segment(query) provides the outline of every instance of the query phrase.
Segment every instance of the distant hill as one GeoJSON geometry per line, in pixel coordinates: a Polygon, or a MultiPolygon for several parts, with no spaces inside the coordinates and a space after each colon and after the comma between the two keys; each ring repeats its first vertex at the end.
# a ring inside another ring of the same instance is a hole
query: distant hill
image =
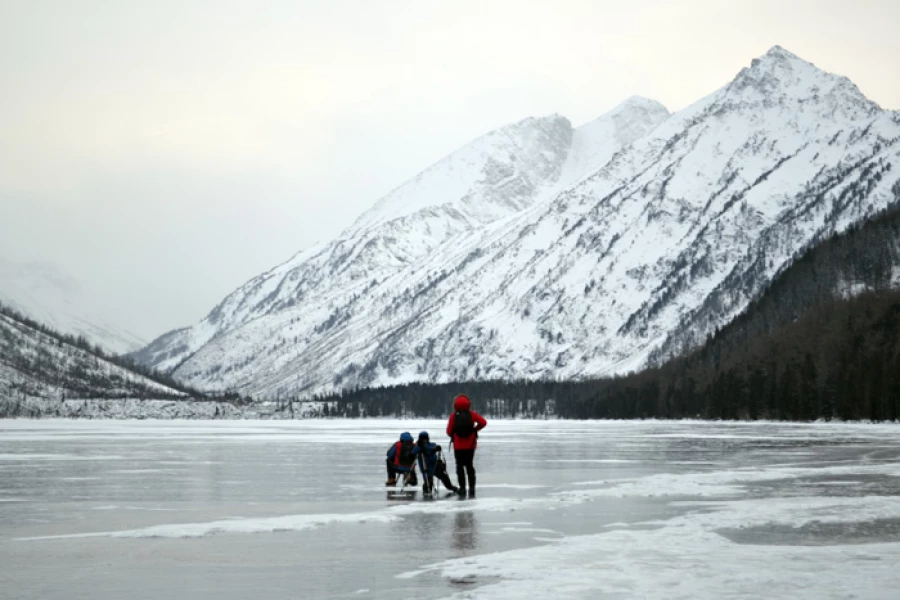
{"type": "Polygon", "coordinates": [[[210,396],[181,385],[169,376],[135,364],[129,359],[107,353],[84,338],[60,333],[0,303],[0,418],[38,418],[42,417],[104,419],[279,419],[310,418],[329,415],[328,404],[319,403],[280,401],[260,402],[231,393],[210,396]]]}
{"type": "Polygon", "coordinates": [[[184,399],[201,394],[183,387],[169,377],[129,363],[128,361],[106,353],[100,346],[91,344],[86,337],[60,333],[0,303],[0,402],[32,397],[57,399],[78,398],[163,398],[184,399]]]}
{"type": "Polygon", "coordinates": [[[79,283],[54,264],[45,262],[29,263],[16,263],[0,258],[0,302],[20,313],[63,333],[85,337],[93,344],[100,344],[107,352],[122,354],[136,350],[147,343],[144,339],[110,322],[107,318],[100,316],[97,307],[93,306],[79,283]]]}

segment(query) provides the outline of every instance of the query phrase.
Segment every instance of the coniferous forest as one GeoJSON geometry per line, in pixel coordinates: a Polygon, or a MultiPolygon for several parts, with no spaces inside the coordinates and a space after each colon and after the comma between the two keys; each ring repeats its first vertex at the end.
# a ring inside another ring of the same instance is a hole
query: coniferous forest
{"type": "Polygon", "coordinates": [[[896,207],[811,248],[775,279],[769,289],[730,324],[713,334],[701,347],[674,358],[660,353],[652,358],[656,365],[642,372],[619,377],[578,381],[493,381],[420,384],[357,390],[323,398],[333,402],[333,416],[386,415],[445,416],[452,396],[464,390],[485,414],[511,417],[632,418],[776,419],[781,420],[852,419],[893,420],[900,418],[900,292],[895,288],[900,275],[900,208],[896,207]]]}
{"type": "Polygon", "coordinates": [[[699,351],[636,374],[621,377],[573,382],[557,381],[493,381],[420,384],[364,389],[322,398],[332,405],[322,416],[388,416],[445,417],[453,397],[462,391],[471,396],[478,410],[492,416],[537,418],[545,417],[622,419],[645,418],[764,419],[790,420],[843,419],[897,420],[900,416],[900,291],[869,292],[850,299],[833,301],[813,309],[796,322],[768,334],[760,335],[744,346],[729,337],[742,338],[727,327],[699,351]]]}

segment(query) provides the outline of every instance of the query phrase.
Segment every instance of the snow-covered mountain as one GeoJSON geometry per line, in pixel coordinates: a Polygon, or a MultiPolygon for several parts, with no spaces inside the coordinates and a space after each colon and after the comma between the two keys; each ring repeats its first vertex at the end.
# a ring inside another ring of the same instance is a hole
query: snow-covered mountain
{"type": "Polygon", "coordinates": [[[198,326],[166,333],[135,356],[144,362],[171,371],[211,340],[261,316],[284,313],[308,314],[312,310],[316,319],[329,318],[329,314],[351,296],[364,297],[379,283],[430,256],[445,242],[516,215],[573,184],[610,159],[620,149],[651,130],[668,117],[668,111],[655,101],[634,96],[594,121],[574,129],[565,117],[530,118],[494,131],[468,144],[385,196],[335,240],[305,250],[278,267],[247,282],[218,305],[198,326]]]}
{"type": "Polygon", "coordinates": [[[480,138],[386,196],[334,242],[312,248],[234,291],[198,325],[166,334],[139,353],[139,358],[199,387],[240,389],[258,394],[310,393],[357,386],[480,378],[584,377],[637,369],[671,334],[692,344],[734,317],[803,248],[895,202],[900,198],[900,113],[881,110],[845,78],[826,73],[777,46],[742,70],[730,84],[672,116],[651,100],[632,99],[596,121],[574,130],[563,117],[530,119],[480,138]]]}
{"type": "Polygon", "coordinates": [[[113,353],[127,353],[138,349],[147,344],[145,340],[99,316],[96,310],[91,308],[90,303],[78,282],[51,263],[14,263],[0,258],[0,302],[27,316],[45,324],[60,332],[81,336],[113,353]]]}

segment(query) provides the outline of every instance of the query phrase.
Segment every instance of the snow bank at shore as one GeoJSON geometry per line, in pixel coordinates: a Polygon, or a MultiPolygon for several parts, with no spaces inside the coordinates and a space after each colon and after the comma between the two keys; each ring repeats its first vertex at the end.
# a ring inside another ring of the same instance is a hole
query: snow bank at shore
{"type": "Polygon", "coordinates": [[[312,418],[321,416],[323,403],[307,402],[280,403],[273,401],[259,401],[246,404],[241,404],[223,401],[141,399],[80,399],[62,400],[33,397],[21,399],[0,398],[0,417],[112,419],[285,419],[312,418]]]}

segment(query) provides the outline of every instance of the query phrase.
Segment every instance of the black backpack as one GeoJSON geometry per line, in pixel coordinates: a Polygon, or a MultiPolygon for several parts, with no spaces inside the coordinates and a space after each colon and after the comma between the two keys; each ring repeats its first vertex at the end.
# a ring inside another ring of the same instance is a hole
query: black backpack
{"type": "Polygon", "coordinates": [[[408,466],[415,462],[415,457],[413,453],[413,449],[415,448],[415,444],[411,442],[402,442],[400,449],[399,464],[403,466],[408,466]]]}
{"type": "Polygon", "coordinates": [[[460,438],[469,438],[475,431],[474,423],[471,412],[467,410],[455,412],[454,421],[453,433],[460,438]]]}

